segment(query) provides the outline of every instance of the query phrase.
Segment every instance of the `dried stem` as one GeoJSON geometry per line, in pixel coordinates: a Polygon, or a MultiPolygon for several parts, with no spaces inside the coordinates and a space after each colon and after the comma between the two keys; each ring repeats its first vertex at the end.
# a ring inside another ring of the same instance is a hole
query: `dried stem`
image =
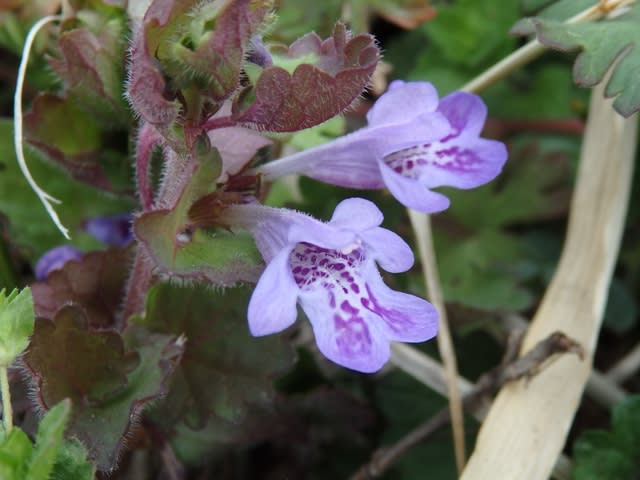
{"type": "Polygon", "coordinates": [[[464,419],[461,396],[458,387],[458,372],[456,358],[443,299],[438,272],[429,216],[412,210],[408,210],[410,220],[415,233],[429,299],[437,309],[440,315],[439,332],[437,338],[438,348],[444,364],[447,377],[447,386],[456,461],[459,474],[463,471],[466,460],[464,425],[464,419]]]}
{"type": "MultiPolygon", "coordinates": [[[[582,358],[583,354],[581,346],[560,332],[555,332],[539,343],[523,357],[509,360],[509,351],[507,351],[505,361],[498,367],[483,375],[471,391],[464,396],[463,405],[466,410],[472,410],[479,405],[484,398],[493,394],[497,391],[506,383],[523,378],[531,378],[554,358],[556,354],[573,352],[582,358]]],[[[352,476],[350,480],[362,480],[380,477],[398,459],[409,450],[448,423],[451,417],[448,406],[417,427],[395,444],[390,447],[381,449],[374,453],[371,461],[363,466],[352,476]]]]}
{"type": "Polygon", "coordinates": [[[33,43],[38,32],[47,24],[61,20],[63,17],[55,15],[42,18],[31,27],[26,38],[18,71],[16,83],[16,88],[14,96],[14,143],[17,161],[23,175],[44,206],[50,218],[58,229],[66,239],[70,239],[68,230],[61,222],[57,213],[52,204],[61,204],[60,200],[50,195],[40,187],[32,176],[27,165],[24,154],[23,141],[23,123],[22,96],[27,67],[33,43]]]}

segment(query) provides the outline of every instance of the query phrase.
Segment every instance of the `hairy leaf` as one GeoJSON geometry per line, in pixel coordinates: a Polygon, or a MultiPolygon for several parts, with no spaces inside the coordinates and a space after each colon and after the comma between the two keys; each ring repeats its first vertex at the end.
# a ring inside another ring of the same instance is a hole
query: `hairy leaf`
{"type": "Polygon", "coordinates": [[[85,255],[78,261],[67,262],[64,267],[51,273],[44,282],[35,283],[31,286],[34,293],[35,312],[39,317],[53,319],[57,311],[66,304],[70,303],[81,305],[87,315],[88,321],[91,328],[110,328],[115,325],[132,255],[132,248],[126,249],[112,249],[105,251],[94,251],[85,255]]]}
{"type": "Polygon", "coordinates": [[[145,339],[128,339],[126,348],[122,338],[116,331],[94,331],[89,328],[85,313],[78,306],[64,306],[52,321],[38,319],[30,347],[25,357],[25,365],[34,379],[36,396],[39,406],[45,410],[62,398],[71,398],[73,405],[72,421],[69,427],[69,434],[79,439],[87,447],[90,457],[101,470],[109,470],[113,468],[124,445],[126,436],[134,426],[142,410],[153,400],[164,394],[164,380],[173,367],[181,351],[168,336],[149,336],[145,339]]]}
{"type": "Polygon", "coordinates": [[[629,11],[615,18],[598,22],[568,25],[558,21],[539,18],[530,20],[536,27],[537,38],[542,44],[554,49],[564,51],[581,50],[574,64],[574,79],[578,85],[589,87],[599,84],[610,69],[611,77],[606,85],[605,96],[609,98],[614,97],[613,107],[620,114],[627,117],[640,110],[640,85],[637,80],[640,69],[640,6],[635,4],[629,7],[629,11]]]}
{"type": "Polygon", "coordinates": [[[100,122],[101,126],[112,129],[116,126],[126,126],[128,119],[128,112],[123,96],[125,37],[125,20],[122,9],[113,9],[110,15],[100,14],[96,11],[85,11],[80,14],[80,18],[69,26],[63,23],[64,30],[59,37],[58,42],[62,59],[50,59],[50,64],[58,76],[63,80],[65,96],[71,100],[78,107],[100,122]]]}
{"type": "Polygon", "coordinates": [[[33,453],[28,463],[26,479],[35,480],[47,480],[50,476],[55,461],[63,442],[63,437],[66,426],[70,418],[71,410],[72,406],[70,400],[63,400],[48,411],[40,423],[37,434],[33,453]]]}
{"type": "Polygon", "coordinates": [[[59,452],[50,477],[51,480],[93,480],[95,477],[95,468],[91,463],[87,461],[87,450],[77,441],[73,440],[64,442],[59,452]]]}
{"type": "Polygon", "coordinates": [[[79,108],[78,102],[49,93],[44,93],[37,96],[33,103],[31,112],[24,116],[25,139],[49,158],[66,170],[76,179],[106,191],[124,191],[130,189],[130,164],[124,152],[114,150],[111,146],[112,140],[101,128],[95,120],[95,115],[79,108]]]}
{"type": "Polygon", "coordinates": [[[152,331],[165,334],[182,335],[186,338],[185,351],[179,367],[173,375],[169,393],[156,416],[162,423],[169,426],[182,419],[192,428],[203,428],[210,415],[224,422],[238,423],[244,416],[251,405],[268,405],[273,394],[271,383],[274,377],[284,372],[292,363],[293,353],[281,335],[256,338],[250,336],[246,320],[246,309],[250,291],[245,288],[226,289],[222,295],[206,288],[186,288],[162,284],[154,287],[149,293],[145,317],[133,321],[152,331]]]}
{"type": "Polygon", "coordinates": [[[33,304],[32,293],[28,287],[20,291],[14,290],[7,296],[4,289],[0,290],[0,367],[8,367],[13,361],[28,345],[29,337],[32,333],[34,328],[34,308],[33,304]]]}
{"type": "Polygon", "coordinates": [[[193,173],[174,208],[152,211],[141,215],[134,221],[134,231],[137,238],[144,244],[160,271],[173,277],[207,281],[216,285],[228,286],[240,281],[249,282],[255,281],[261,269],[261,258],[249,234],[242,232],[233,233],[220,229],[213,231],[195,229],[187,214],[195,201],[215,190],[215,182],[220,173],[220,158],[203,157],[194,169],[193,173]]]}
{"type": "Polygon", "coordinates": [[[293,43],[286,51],[279,55],[274,52],[274,65],[266,67],[257,79],[254,91],[235,102],[233,117],[240,123],[261,130],[277,132],[290,132],[311,127],[327,120],[343,111],[359,96],[367,85],[380,57],[379,51],[372,36],[367,34],[351,35],[342,24],[337,24],[331,38],[323,41],[314,33],[310,33],[293,43]]]}
{"type": "Polygon", "coordinates": [[[68,304],[58,311],[53,320],[37,319],[31,343],[25,357],[25,362],[34,379],[42,407],[47,409],[65,398],[70,398],[76,406],[94,402],[99,403],[122,388],[127,382],[127,375],[137,366],[139,359],[135,353],[125,353],[123,340],[116,331],[90,331],[87,315],[81,307],[68,304]]]}

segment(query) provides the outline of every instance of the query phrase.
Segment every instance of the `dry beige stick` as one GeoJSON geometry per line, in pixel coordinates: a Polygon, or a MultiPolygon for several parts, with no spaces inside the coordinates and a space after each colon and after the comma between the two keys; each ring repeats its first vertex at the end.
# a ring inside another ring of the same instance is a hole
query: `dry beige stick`
{"type": "Polygon", "coordinates": [[[438,348],[443,361],[447,377],[447,393],[454,443],[454,451],[459,475],[464,468],[466,461],[466,455],[464,425],[464,417],[461,394],[458,388],[458,370],[454,347],[449,328],[439,277],[437,263],[433,243],[430,218],[428,215],[408,209],[409,217],[415,234],[427,290],[428,297],[440,314],[439,328],[437,338],[438,348]]]}
{"type": "Polygon", "coordinates": [[[606,372],[606,377],[614,382],[621,383],[625,381],[640,369],[640,344],[638,344],[624,357],[606,372]]]}
{"type": "Polygon", "coordinates": [[[612,271],[616,261],[628,203],[637,133],[637,115],[626,120],[613,111],[610,100],[604,98],[604,81],[592,91],[591,106],[583,143],[577,180],[570,213],[567,237],[558,268],[524,339],[522,352],[526,352],[553,331],[560,330],[583,345],[587,359],[581,361],[572,356],[562,357],[529,382],[519,381],[504,387],[494,402],[478,436],[474,452],[462,476],[462,480],[508,479],[547,480],[562,449],[589,375],[612,271]]]}

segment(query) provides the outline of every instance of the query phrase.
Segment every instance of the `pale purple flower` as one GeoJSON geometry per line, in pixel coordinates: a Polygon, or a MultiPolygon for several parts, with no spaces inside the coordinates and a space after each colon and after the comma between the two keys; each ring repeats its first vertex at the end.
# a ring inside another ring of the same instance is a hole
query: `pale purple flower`
{"type": "Polygon", "coordinates": [[[253,335],[266,335],[284,330],[295,322],[297,315],[296,303],[300,305],[311,322],[319,350],[328,358],[338,364],[362,372],[377,372],[390,357],[390,341],[421,342],[436,336],[438,314],[433,306],[421,298],[392,290],[385,285],[377,269],[378,265],[392,274],[410,269],[414,259],[410,247],[396,234],[379,226],[383,219],[381,212],[373,203],[363,199],[352,198],[339,203],[329,223],[324,223],[298,212],[255,205],[237,205],[229,207],[228,214],[253,232],[258,247],[267,262],[267,267],[259,280],[251,298],[248,310],[249,327],[253,335]]]}
{"type": "Polygon", "coordinates": [[[35,276],[38,281],[45,281],[50,272],[62,268],[69,260],[79,260],[82,256],[82,252],[76,248],[70,245],[62,245],[49,250],[42,255],[37,262],[35,268],[35,276]]]}
{"type": "Polygon", "coordinates": [[[351,188],[388,188],[395,197],[406,206],[416,210],[431,213],[446,209],[450,203],[447,197],[430,189],[445,186],[450,186],[462,189],[474,188],[491,180],[499,174],[507,158],[506,148],[502,142],[481,138],[480,134],[487,115],[486,106],[478,96],[463,92],[452,93],[439,101],[436,90],[430,83],[393,81],[387,92],[381,96],[367,114],[368,126],[331,142],[263,165],[258,170],[269,180],[292,174],[301,174],[328,183],[351,188]]]}
{"type": "Polygon", "coordinates": [[[117,247],[124,246],[131,242],[133,238],[132,229],[132,215],[128,213],[120,214],[106,216],[94,217],[86,221],[84,225],[85,231],[101,242],[109,246],[115,246],[117,247]]]}

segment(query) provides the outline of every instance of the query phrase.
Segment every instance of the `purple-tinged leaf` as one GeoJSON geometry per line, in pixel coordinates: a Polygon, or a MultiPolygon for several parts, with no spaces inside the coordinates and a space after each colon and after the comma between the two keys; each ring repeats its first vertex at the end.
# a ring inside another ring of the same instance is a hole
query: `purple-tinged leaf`
{"type": "Polygon", "coordinates": [[[112,470],[142,410],[151,402],[165,393],[165,379],[175,366],[182,352],[181,347],[167,336],[157,335],[147,336],[143,343],[138,339],[128,338],[127,349],[121,336],[116,331],[92,331],[82,307],[68,305],[59,310],[54,320],[38,319],[30,347],[24,358],[27,370],[33,379],[35,397],[40,408],[46,411],[61,399],[71,398],[73,403],[72,419],[68,428],[67,434],[80,440],[89,452],[89,458],[102,470],[112,470]]]}
{"type": "Polygon", "coordinates": [[[204,2],[192,12],[190,20],[191,25],[190,32],[182,39],[182,45],[174,45],[171,50],[174,61],[168,63],[168,73],[180,87],[188,87],[195,84],[202,94],[209,97],[216,102],[221,102],[230,96],[237,88],[244,56],[250,41],[264,22],[269,11],[271,2],[264,0],[227,0],[220,2],[204,2]],[[207,25],[216,22],[212,32],[207,32],[207,25]]]}
{"type": "Polygon", "coordinates": [[[61,59],[50,58],[50,66],[63,81],[65,95],[73,101],[77,107],[83,110],[109,129],[119,126],[126,126],[129,115],[122,93],[124,74],[124,16],[113,16],[109,18],[97,15],[83,17],[91,25],[65,30],[59,37],[58,44],[62,55],[61,59]]]}
{"type": "Polygon", "coordinates": [[[65,305],[70,303],[81,306],[86,314],[90,326],[97,329],[106,328],[111,328],[116,324],[117,316],[132,256],[132,248],[127,249],[113,249],[106,251],[89,252],[80,260],[67,262],[63,268],[52,272],[44,282],[34,283],[31,287],[33,295],[35,311],[37,316],[51,320],[55,317],[56,312],[65,305]]]}
{"type": "Polygon", "coordinates": [[[294,353],[282,336],[257,339],[252,337],[243,321],[250,292],[247,288],[226,289],[222,295],[204,287],[192,288],[177,287],[169,284],[161,284],[154,287],[149,294],[144,318],[132,321],[154,332],[172,335],[182,334],[186,337],[185,351],[179,366],[172,377],[170,390],[167,398],[155,413],[155,417],[167,428],[182,418],[191,428],[202,428],[210,416],[229,422],[239,422],[252,406],[268,406],[273,399],[274,395],[272,384],[274,377],[283,373],[292,365],[294,353]]]}
{"type": "Polygon", "coordinates": [[[199,228],[189,216],[190,209],[196,201],[215,192],[215,183],[221,172],[222,162],[219,157],[203,156],[199,163],[187,168],[187,174],[190,178],[178,196],[177,202],[162,209],[144,213],[134,221],[134,233],[154,261],[159,272],[177,278],[200,280],[216,285],[229,286],[239,282],[252,282],[256,280],[262,267],[260,257],[250,236],[246,233],[239,231],[234,233],[221,229],[212,232],[199,228]]]}
{"type": "Polygon", "coordinates": [[[284,54],[280,56],[282,64],[295,66],[292,73],[280,66],[274,56],[274,65],[265,68],[257,79],[254,92],[255,100],[247,106],[240,103],[246,102],[247,93],[234,107],[234,117],[237,122],[261,130],[280,132],[288,132],[305,129],[323,122],[338,114],[351,105],[367,85],[380,57],[379,51],[372,36],[363,33],[352,37],[343,24],[337,24],[332,37],[323,41],[313,32],[294,42],[284,54]]]}
{"type": "Polygon", "coordinates": [[[75,102],[49,93],[37,95],[33,103],[31,112],[24,115],[25,140],[71,174],[75,179],[106,191],[122,191],[128,187],[129,177],[129,161],[122,153],[111,150],[98,125],[90,115],[76,106],[75,102]]]}
{"type": "Polygon", "coordinates": [[[46,279],[49,274],[53,271],[61,269],[69,260],[79,260],[82,256],[82,252],[76,248],[70,245],[61,245],[48,251],[39,258],[34,269],[35,276],[38,281],[42,281],[46,279]]]}

